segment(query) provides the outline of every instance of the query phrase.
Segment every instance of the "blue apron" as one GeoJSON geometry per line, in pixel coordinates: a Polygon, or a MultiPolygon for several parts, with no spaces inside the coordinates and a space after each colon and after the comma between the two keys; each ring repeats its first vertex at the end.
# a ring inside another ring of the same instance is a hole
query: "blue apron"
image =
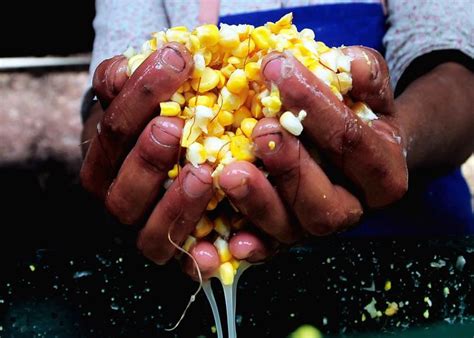
{"type": "MultiPolygon", "coordinates": [[[[375,237],[384,236],[429,236],[474,234],[474,220],[468,187],[458,168],[442,176],[426,177],[410,183],[410,189],[406,196],[399,202],[383,210],[366,212],[360,224],[353,229],[342,234],[350,237],[365,236],[375,237]]],[[[276,21],[288,12],[293,12],[293,22],[299,29],[310,28],[315,32],[316,39],[324,42],[329,46],[352,45],[364,45],[373,48],[384,54],[382,40],[386,30],[384,13],[381,4],[350,3],[344,4],[321,5],[280,9],[225,16],[220,18],[220,23],[233,24],[240,24],[244,23],[259,26],[269,21],[276,21]]]]}

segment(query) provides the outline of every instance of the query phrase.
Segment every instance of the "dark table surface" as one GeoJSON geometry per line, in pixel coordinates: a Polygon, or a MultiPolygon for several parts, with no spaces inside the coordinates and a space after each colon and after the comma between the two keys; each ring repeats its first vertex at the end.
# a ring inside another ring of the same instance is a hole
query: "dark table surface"
{"type": "MultiPolygon", "coordinates": [[[[180,272],[179,264],[173,263],[163,267],[154,266],[135,250],[136,229],[112,223],[80,189],[73,171],[68,171],[59,163],[50,161],[28,167],[14,166],[0,170],[0,186],[4,195],[0,233],[0,337],[215,337],[212,331],[213,322],[210,309],[203,294],[198,297],[180,327],[172,334],[163,330],[178,318],[196,284],[180,272]]],[[[299,326],[307,322],[329,336],[387,335],[473,337],[474,330],[474,237],[418,239],[413,238],[353,239],[330,237],[281,253],[266,264],[251,268],[242,277],[238,292],[237,323],[239,337],[285,337],[299,326]],[[373,299],[377,301],[376,308],[384,313],[388,302],[396,302],[400,307],[396,314],[372,319],[364,308],[373,299]],[[383,288],[389,279],[392,288],[387,291],[383,288]]],[[[218,291],[218,302],[222,303],[222,293],[218,291]]]]}

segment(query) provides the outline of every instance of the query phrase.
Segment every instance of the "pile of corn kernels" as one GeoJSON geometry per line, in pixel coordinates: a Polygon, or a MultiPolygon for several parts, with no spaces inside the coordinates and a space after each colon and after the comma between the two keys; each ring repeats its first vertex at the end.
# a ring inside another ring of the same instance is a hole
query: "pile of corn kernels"
{"type": "MultiPolygon", "coordinates": [[[[259,119],[266,117],[278,117],[282,127],[297,137],[303,130],[302,121],[307,114],[303,109],[298,115],[283,110],[278,87],[267,88],[260,74],[260,69],[263,57],[272,51],[289,52],[328,86],[340,101],[345,100],[364,121],[377,118],[366,105],[360,102],[354,103],[344,97],[352,87],[350,68],[351,59],[338,48],[330,48],[320,41],[315,41],[315,33],[310,29],[298,30],[292,23],[293,16],[290,12],[275,23],[269,22],[263,26],[257,27],[250,25],[204,25],[190,31],[185,26],[175,27],[152,34],[152,38],[144,43],[139,54],[130,47],[124,54],[128,59],[128,74],[131,75],[150,54],[168,42],[182,43],[193,54],[194,68],[192,75],[172,96],[169,101],[160,103],[160,116],[175,116],[186,120],[180,145],[186,149],[186,161],[196,166],[207,162],[214,168],[213,174],[215,193],[207,208],[211,212],[226,196],[219,187],[217,178],[225,165],[237,160],[256,162],[253,152],[252,132],[259,119]]],[[[212,238],[221,260],[219,277],[224,284],[231,284],[239,263],[228,251],[228,240],[231,232],[245,223],[235,215],[221,215],[213,220],[204,215],[192,236],[185,242],[183,248],[188,251],[198,238],[212,238]]],[[[183,163],[177,163],[170,172],[166,188],[176,178],[183,163]]],[[[269,142],[269,148],[275,147],[275,143],[269,142]]]]}

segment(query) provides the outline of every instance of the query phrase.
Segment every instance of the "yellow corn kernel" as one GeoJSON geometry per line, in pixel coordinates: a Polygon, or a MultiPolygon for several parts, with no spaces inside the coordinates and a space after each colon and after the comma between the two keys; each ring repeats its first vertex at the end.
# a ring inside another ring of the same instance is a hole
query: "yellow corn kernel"
{"type": "Polygon", "coordinates": [[[217,86],[218,89],[220,89],[224,87],[226,83],[226,79],[227,80],[223,73],[219,70],[216,70],[217,74],[218,72],[219,78],[219,82],[217,86]]]}
{"type": "Polygon", "coordinates": [[[202,93],[206,92],[215,88],[219,82],[219,76],[217,72],[213,69],[208,67],[206,67],[203,72],[201,78],[196,78],[192,79],[191,84],[192,88],[197,91],[201,93],[202,93]]]}
{"type": "Polygon", "coordinates": [[[262,110],[262,106],[259,99],[257,95],[256,94],[252,100],[251,107],[251,113],[254,118],[259,119],[261,118],[263,114],[262,110]]]}
{"type": "Polygon", "coordinates": [[[235,272],[237,272],[235,271],[239,268],[240,264],[240,261],[234,258],[233,257],[230,261],[230,262],[232,265],[235,272]]]}
{"type": "Polygon", "coordinates": [[[193,57],[194,65],[193,72],[191,77],[194,79],[196,79],[202,76],[206,67],[205,59],[203,53],[195,53],[193,57]]]}
{"type": "Polygon", "coordinates": [[[180,169],[180,166],[177,164],[175,164],[172,169],[168,171],[168,177],[171,179],[173,179],[177,177],[179,173],[180,169]]]}
{"type": "Polygon", "coordinates": [[[127,73],[130,75],[132,75],[135,71],[143,62],[146,58],[146,56],[142,54],[139,54],[135,55],[128,60],[128,68],[127,73]]]}
{"type": "Polygon", "coordinates": [[[236,129],[235,134],[237,136],[243,135],[243,133],[240,127],[236,129]]]}
{"type": "Polygon", "coordinates": [[[338,58],[339,54],[337,50],[333,49],[331,49],[326,52],[320,55],[319,60],[321,64],[322,64],[334,72],[337,72],[337,68],[338,58]]]}
{"type": "Polygon", "coordinates": [[[219,202],[217,198],[214,195],[209,202],[206,208],[207,211],[211,211],[215,209],[217,206],[219,202]]]}
{"type": "Polygon", "coordinates": [[[199,105],[204,106],[211,108],[213,107],[217,99],[216,95],[213,93],[205,93],[207,94],[195,96],[189,99],[188,104],[189,107],[191,108],[199,105]]]}
{"type": "Polygon", "coordinates": [[[228,239],[230,235],[230,226],[229,222],[225,217],[219,216],[214,221],[214,230],[225,239],[228,239]]]}
{"type": "Polygon", "coordinates": [[[180,116],[180,117],[185,119],[189,119],[193,117],[194,117],[194,109],[190,109],[189,107],[184,107],[182,112],[180,116]]]}
{"type": "Polygon", "coordinates": [[[268,146],[268,147],[270,150],[274,150],[276,146],[276,143],[273,141],[269,141],[268,146]]]}
{"type": "Polygon", "coordinates": [[[254,128],[258,122],[255,118],[244,118],[241,123],[240,128],[245,135],[246,136],[250,139],[254,128]]]}
{"type": "Polygon", "coordinates": [[[203,25],[196,28],[196,34],[200,42],[204,47],[208,47],[215,46],[219,41],[219,30],[217,26],[212,24],[205,24],[207,25],[203,25]]]}
{"type": "Polygon", "coordinates": [[[238,94],[242,92],[245,88],[248,88],[248,82],[245,73],[242,69],[237,69],[231,74],[227,83],[227,88],[232,92],[236,94],[238,94]]]}
{"type": "Polygon", "coordinates": [[[250,52],[251,53],[255,48],[255,42],[251,39],[247,39],[239,43],[238,48],[236,48],[232,51],[232,55],[233,55],[242,59],[246,58],[250,52]]]}
{"type": "Polygon", "coordinates": [[[218,115],[218,120],[221,125],[225,127],[226,127],[233,124],[234,119],[234,115],[230,112],[225,110],[221,110],[218,115]]]}
{"type": "Polygon", "coordinates": [[[236,69],[235,65],[229,64],[222,68],[221,69],[221,73],[227,78],[229,78],[231,75],[236,69]]]}
{"type": "Polygon", "coordinates": [[[186,158],[192,165],[196,167],[200,164],[201,164],[205,162],[207,158],[207,154],[205,149],[203,145],[197,142],[193,142],[187,149],[186,154],[186,158]]]}
{"type": "Polygon", "coordinates": [[[224,239],[220,237],[218,237],[214,242],[214,246],[215,246],[219,255],[220,261],[222,263],[229,262],[232,257],[231,253],[230,253],[228,244],[227,240],[224,239]]]}
{"type": "Polygon", "coordinates": [[[252,149],[252,145],[249,139],[243,135],[237,135],[231,138],[230,149],[233,157],[238,160],[245,160],[243,161],[253,162],[255,159],[252,149]]]}
{"type": "Polygon", "coordinates": [[[245,73],[248,79],[252,81],[262,81],[260,74],[260,65],[256,62],[248,62],[245,66],[245,73]]]}
{"type": "Polygon", "coordinates": [[[280,111],[282,103],[279,97],[275,95],[271,95],[261,99],[262,105],[266,108],[264,108],[263,112],[266,117],[274,117],[280,111]]]}
{"type": "Polygon", "coordinates": [[[189,235],[181,248],[187,252],[189,252],[196,243],[196,238],[190,235],[190,237],[189,235]]]}
{"type": "Polygon", "coordinates": [[[270,48],[272,44],[271,37],[271,31],[267,27],[261,26],[256,28],[252,31],[251,36],[254,41],[256,45],[259,49],[266,49],[270,48]]]}
{"type": "Polygon", "coordinates": [[[160,105],[160,115],[163,116],[177,116],[181,113],[181,109],[180,105],[176,102],[170,101],[166,102],[161,102],[160,105]]]}
{"type": "Polygon", "coordinates": [[[352,89],[352,78],[348,73],[342,72],[344,73],[340,73],[336,74],[337,79],[336,84],[339,90],[343,95],[347,93],[348,91],[352,89]]]}
{"type": "Polygon", "coordinates": [[[231,262],[227,262],[220,265],[218,271],[218,276],[221,281],[222,285],[232,285],[234,280],[234,274],[235,276],[234,269],[231,262]]]}
{"type": "Polygon", "coordinates": [[[224,24],[221,24],[221,28],[219,32],[219,44],[224,48],[228,49],[232,49],[236,48],[239,44],[240,43],[240,39],[239,35],[237,31],[234,27],[224,24]]]}
{"type": "Polygon", "coordinates": [[[189,104],[189,101],[194,97],[195,97],[194,93],[192,91],[188,91],[184,93],[184,97],[186,102],[189,104]]]}
{"type": "Polygon", "coordinates": [[[207,134],[211,136],[214,136],[219,137],[223,135],[225,131],[224,127],[223,127],[216,119],[209,123],[207,130],[208,128],[207,134]]]}
{"type": "MultiPolygon", "coordinates": [[[[223,87],[221,91],[221,95],[218,98],[218,105],[224,110],[232,111],[240,108],[245,101],[246,96],[245,95],[248,91],[243,90],[241,94],[242,95],[238,95],[233,93],[229,91],[227,87],[223,87]]],[[[235,118],[234,116],[234,120],[235,122],[235,118]]]]}
{"type": "Polygon", "coordinates": [[[186,101],[184,96],[180,93],[176,92],[171,96],[170,100],[177,103],[182,106],[183,105],[184,105],[186,101]]]}
{"type": "Polygon", "coordinates": [[[248,108],[246,106],[242,106],[234,112],[234,117],[233,115],[234,120],[232,125],[235,129],[236,128],[240,127],[241,123],[243,120],[243,119],[252,117],[252,115],[248,108]]]}
{"type": "Polygon", "coordinates": [[[378,119],[378,116],[375,114],[373,112],[367,105],[361,102],[356,102],[351,108],[354,112],[362,121],[367,122],[378,119]]]}
{"type": "Polygon", "coordinates": [[[213,225],[211,220],[206,216],[203,216],[199,221],[196,226],[193,233],[193,236],[199,239],[204,237],[208,235],[213,229],[213,225]]]}
{"type": "Polygon", "coordinates": [[[389,291],[390,290],[392,285],[391,286],[391,281],[389,280],[387,280],[384,286],[384,290],[387,291],[389,291]]]}
{"type": "Polygon", "coordinates": [[[343,100],[343,96],[342,95],[339,91],[337,87],[334,85],[330,85],[330,88],[333,94],[341,101],[343,100]]]}
{"type": "Polygon", "coordinates": [[[205,147],[207,155],[207,160],[210,162],[214,163],[218,159],[219,153],[220,152],[226,147],[226,142],[218,137],[216,136],[209,136],[204,138],[203,143],[204,147],[205,147]]]}
{"type": "Polygon", "coordinates": [[[397,303],[395,302],[387,302],[388,306],[384,312],[386,316],[391,316],[395,315],[398,311],[399,308],[397,303]]]}
{"type": "Polygon", "coordinates": [[[190,33],[185,26],[179,26],[168,29],[165,34],[166,34],[167,41],[170,42],[175,41],[184,44],[189,40],[190,33]]]}
{"type": "Polygon", "coordinates": [[[317,44],[317,50],[318,54],[321,54],[326,52],[330,50],[330,49],[327,45],[320,41],[316,42],[317,44]]]}

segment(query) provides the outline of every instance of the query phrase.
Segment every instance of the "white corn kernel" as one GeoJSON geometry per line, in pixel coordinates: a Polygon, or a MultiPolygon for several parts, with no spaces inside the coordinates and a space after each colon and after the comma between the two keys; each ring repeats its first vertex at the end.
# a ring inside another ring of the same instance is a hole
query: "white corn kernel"
{"type": "Polygon", "coordinates": [[[280,123],[282,127],[290,133],[296,136],[298,136],[302,133],[303,129],[303,125],[302,125],[300,120],[292,113],[288,111],[287,111],[280,116],[280,123]]]}

